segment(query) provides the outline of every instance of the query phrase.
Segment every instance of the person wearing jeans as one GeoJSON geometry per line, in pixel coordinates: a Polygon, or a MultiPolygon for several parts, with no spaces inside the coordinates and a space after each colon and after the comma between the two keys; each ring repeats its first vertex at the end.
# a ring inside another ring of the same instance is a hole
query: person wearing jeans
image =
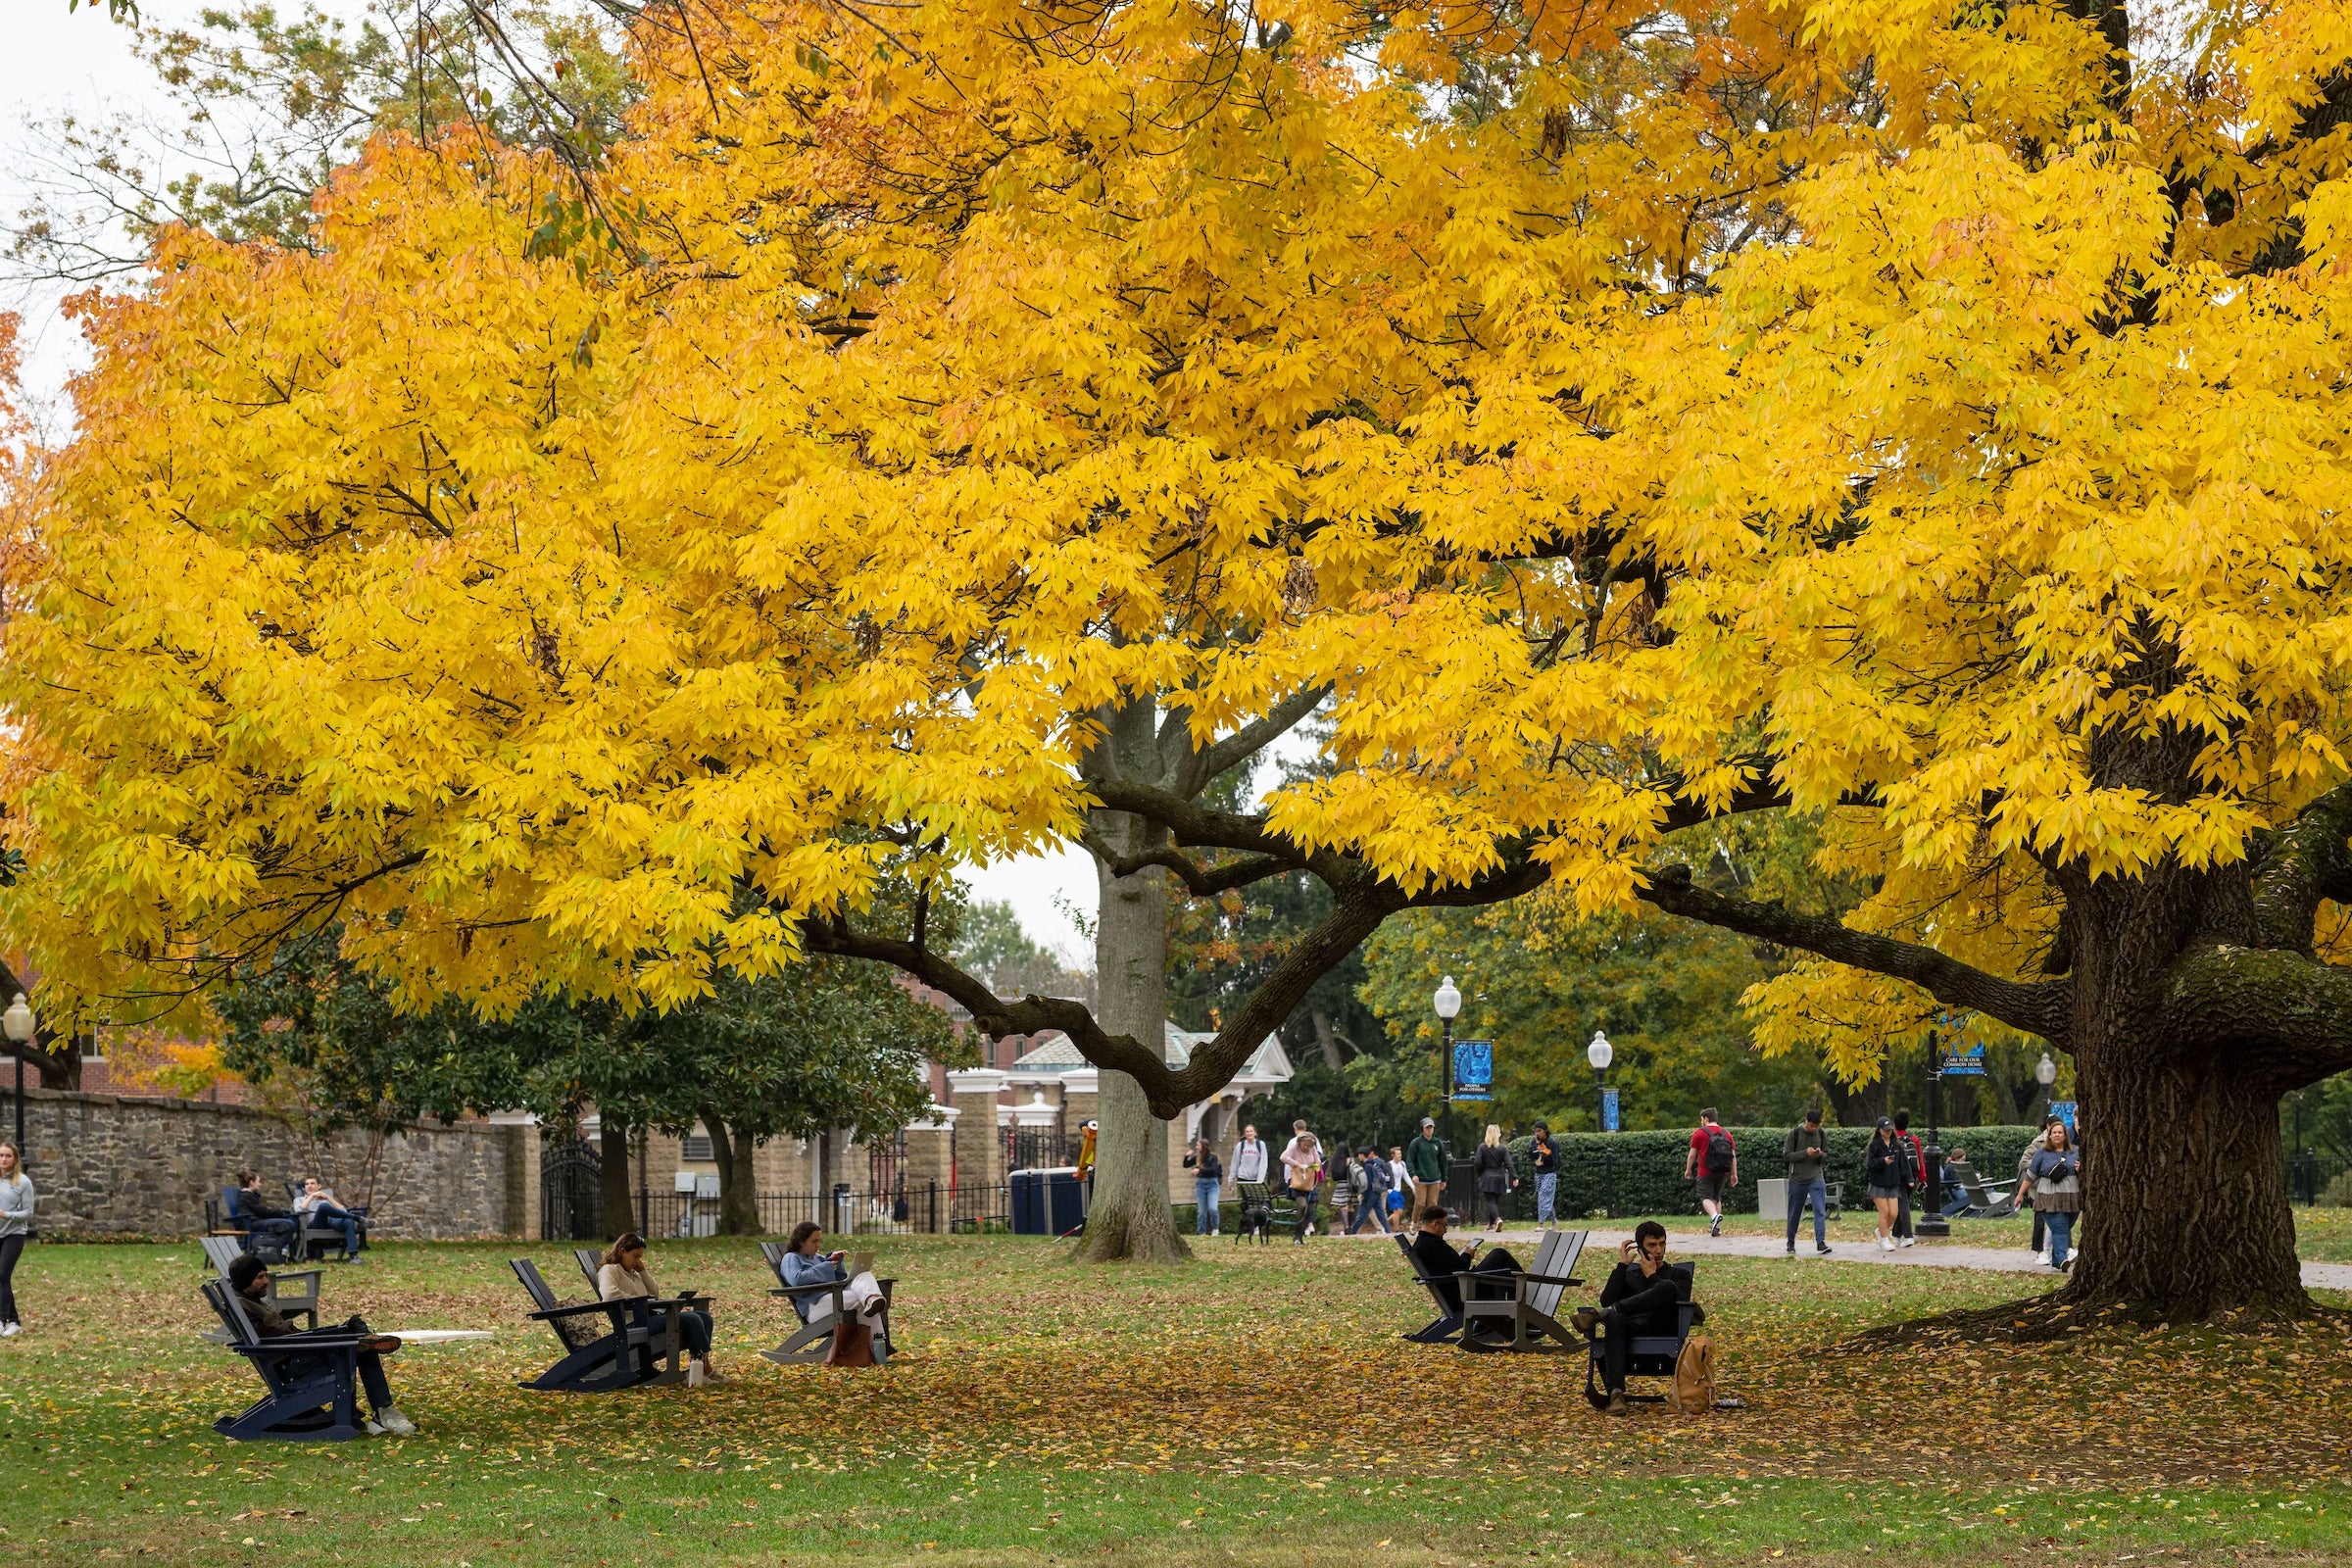
{"type": "Polygon", "coordinates": [[[1803,1125],[1790,1131],[1785,1143],[1784,1155],[1788,1173],[1787,1252],[1793,1255],[1799,1221],[1805,1205],[1812,1206],[1816,1253],[1827,1254],[1833,1250],[1826,1242],[1826,1135],[1823,1128],[1821,1106],[1806,1107],[1803,1125]]]}
{"type": "Polygon", "coordinates": [[[1391,1176],[1388,1162],[1379,1157],[1374,1147],[1365,1145],[1358,1152],[1357,1175],[1361,1193],[1357,1215],[1345,1234],[1352,1235],[1367,1222],[1372,1222],[1381,1234],[1394,1234],[1388,1216],[1391,1176]]]}
{"type": "Polygon", "coordinates": [[[1541,1227],[1548,1227],[1555,1223],[1559,1156],[1546,1124],[1540,1121],[1535,1124],[1530,1153],[1536,1185],[1537,1222],[1541,1227]]]}
{"type": "Polygon", "coordinates": [[[2033,1183],[2032,1201],[2048,1232],[2051,1265],[2062,1272],[2069,1267],[2072,1230],[2081,1204],[2080,1156],[2063,1122],[2053,1123],[2046,1135],[2047,1147],[2033,1157],[2028,1171],[2033,1183]]]}
{"type": "Polygon", "coordinates": [[[0,1337],[11,1337],[23,1331],[13,1288],[13,1273],[32,1230],[35,1197],[32,1184],[23,1171],[21,1157],[15,1144],[0,1143],[0,1337]]]}
{"type": "Polygon", "coordinates": [[[1194,1169],[1197,1212],[1196,1234],[1206,1236],[1218,1234],[1221,1227],[1219,1205],[1224,1170],[1222,1162],[1205,1138],[1199,1138],[1184,1159],[1184,1166],[1194,1169]]]}
{"type": "Polygon", "coordinates": [[[305,1221],[336,1227],[343,1234],[343,1257],[350,1261],[358,1257],[360,1225],[358,1216],[340,1204],[332,1191],[324,1187],[317,1177],[307,1177],[304,1183],[305,1191],[296,1203],[296,1211],[305,1221]]]}

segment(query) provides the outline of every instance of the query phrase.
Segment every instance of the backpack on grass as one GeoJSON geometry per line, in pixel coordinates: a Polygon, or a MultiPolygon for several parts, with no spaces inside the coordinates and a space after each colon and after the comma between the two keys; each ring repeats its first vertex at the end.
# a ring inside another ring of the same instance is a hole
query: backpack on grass
{"type": "Polygon", "coordinates": [[[1683,1414],[1705,1414],[1715,1406],[1715,1354],[1710,1337],[1694,1333],[1688,1337],[1677,1360],[1671,1386],[1666,1397],[1669,1407],[1683,1414]]]}

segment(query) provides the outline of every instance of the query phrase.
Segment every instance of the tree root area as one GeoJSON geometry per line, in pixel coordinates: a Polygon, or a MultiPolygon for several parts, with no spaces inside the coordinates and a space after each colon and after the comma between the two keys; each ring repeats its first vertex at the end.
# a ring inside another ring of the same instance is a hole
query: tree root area
{"type": "Polygon", "coordinates": [[[1962,1344],[2046,1345],[2098,1333],[2145,1334],[2191,1328],[2223,1335],[2291,1337],[2319,1334],[2352,1338],[2352,1311],[2308,1300],[2228,1310],[2199,1318],[2145,1303],[2078,1298],[2071,1290],[1988,1306],[1967,1308],[1870,1329],[1832,1348],[1831,1354],[1860,1354],[1900,1347],[1928,1347],[1962,1344]]]}

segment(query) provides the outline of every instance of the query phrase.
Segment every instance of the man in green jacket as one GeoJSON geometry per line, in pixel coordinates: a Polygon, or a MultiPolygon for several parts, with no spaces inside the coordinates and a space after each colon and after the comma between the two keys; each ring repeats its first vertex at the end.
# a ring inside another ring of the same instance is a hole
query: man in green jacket
{"type": "Polygon", "coordinates": [[[1784,1155],[1787,1168],[1787,1254],[1793,1255],[1801,1216],[1809,1206],[1812,1212],[1816,1253],[1827,1255],[1833,1250],[1825,1241],[1827,1197],[1825,1177],[1828,1141],[1823,1126],[1823,1109],[1813,1105],[1805,1110],[1803,1125],[1791,1130],[1785,1141],[1784,1155]]]}
{"type": "Polygon", "coordinates": [[[1432,1206],[1443,1207],[1447,1162],[1447,1150],[1438,1135],[1435,1119],[1424,1117],[1420,1133],[1408,1146],[1405,1152],[1406,1171],[1415,1188],[1410,1208],[1417,1234],[1419,1213],[1432,1206]]]}

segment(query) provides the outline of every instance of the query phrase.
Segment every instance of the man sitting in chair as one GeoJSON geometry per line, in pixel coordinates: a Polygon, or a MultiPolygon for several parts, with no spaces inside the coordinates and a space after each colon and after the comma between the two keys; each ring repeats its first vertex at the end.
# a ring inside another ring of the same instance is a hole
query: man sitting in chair
{"type": "MultiPolygon", "coordinates": [[[[369,1435],[412,1435],[417,1429],[395,1405],[381,1358],[383,1352],[398,1349],[401,1342],[395,1337],[371,1335],[364,1319],[355,1315],[343,1324],[308,1331],[296,1331],[269,1300],[270,1281],[266,1263],[249,1253],[237,1257],[228,1269],[228,1281],[259,1340],[324,1338],[363,1337],[357,1359],[361,1381],[371,1411],[365,1428],[369,1435]]],[[[287,1376],[298,1379],[315,1373],[323,1359],[294,1356],[282,1363],[287,1376]]]]}
{"type": "Polygon", "coordinates": [[[1690,1298],[1691,1286],[1688,1268],[1665,1261],[1667,1232],[1658,1222],[1645,1220],[1636,1227],[1633,1239],[1621,1244],[1621,1260],[1603,1287],[1598,1307],[1580,1307],[1572,1316],[1576,1328],[1590,1339],[1603,1329],[1603,1384],[1608,1396],[1607,1414],[1623,1416],[1631,1412],[1625,1393],[1631,1341],[1637,1337],[1674,1337],[1679,1329],[1677,1305],[1690,1298]]]}
{"type": "MultiPolygon", "coordinates": [[[[1459,1275],[1484,1273],[1505,1275],[1524,1272],[1522,1264],[1507,1250],[1496,1248],[1481,1255],[1482,1238],[1467,1249],[1457,1249],[1444,1240],[1449,1220],[1444,1204],[1435,1202],[1420,1211],[1418,1232],[1411,1247],[1416,1271],[1433,1282],[1455,1319],[1464,1315],[1459,1275]]],[[[1472,1289],[1481,1299],[1505,1298],[1509,1293],[1508,1284],[1472,1281],[1472,1289]]],[[[1508,1326],[1483,1325],[1480,1333],[1509,1335],[1508,1326]]]]}

